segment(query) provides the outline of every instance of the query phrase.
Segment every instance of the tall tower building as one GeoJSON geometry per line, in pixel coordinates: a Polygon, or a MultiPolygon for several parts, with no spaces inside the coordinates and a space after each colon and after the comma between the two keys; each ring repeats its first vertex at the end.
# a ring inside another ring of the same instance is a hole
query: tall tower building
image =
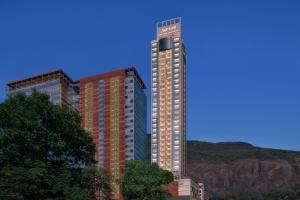
{"type": "Polygon", "coordinates": [[[156,27],[157,33],[156,39],[151,41],[151,66],[152,70],[151,97],[151,119],[152,123],[151,140],[151,163],[157,163],[162,168],[173,172],[173,173],[176,178],[180,178],[185,175],[186,161],[186,59],[184,42],[181,36],[181,18],[175,18],[166,21],[158,22],[156,27]]]}
{"type": "Polygon", "coordinates": [[[80,80],[80,112],[82,125],[85,130],[92,134],[93,140],[96,146],[96,153],[95,158],[98,162],[99,166],[103,168],[111,177],[111,184],[113,188],[113,194],[108,199],[121,199],[121,194],[118,185],[115,181],[122,178],[124,174],[126,160],[146,160],[147,152],[146,111],[146,101],[145,86],[136,69],[132,67],[84,78],[80,80]]]}

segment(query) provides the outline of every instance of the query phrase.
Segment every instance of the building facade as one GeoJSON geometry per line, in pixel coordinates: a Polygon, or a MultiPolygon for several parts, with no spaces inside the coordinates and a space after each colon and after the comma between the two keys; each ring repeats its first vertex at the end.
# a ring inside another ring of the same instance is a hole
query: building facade
{"type": "Polygon", "coordinates": [[[151,163],[157,163],[162,168],[173,172],[175,178],[182,178],[186,173],[186,63],[185,48],[183,40],[181,36],[181,17],[157,23],[157,38],[151,42],[151,67],[152,71],[151,92],[151,163]]]}
{"type": "MultiPolygon", "coordinates": [[[[84,129],[91,134],[96,148],[95,153],[95,158],[99,167],[103,168],[110,177],[114,192],[110,194],[109,199],[122,199],[122,196],[115,180],[123,178],[126,161],[133,160],[146,160],[148,147],[147,138],[147,111],[145,85],[135,68],[131,67],[80,79],[80,81],[74,81],[61,70],[57,70],[20,80],[11,82],[7,84],[7,97],[13,96],[20,92],[29,95],[35,90],[38,92],[45,93],[49,96],[49,100],[56,105],[66,105],[78,110],[81,118],[81,124],[84,129]]],[[[98,199],[104,199],[104,194],[99,194],[98,199]]]]}
{"type": "Polygon", "coordinates": [[[191,179],[189,178],[181,178],[183,179],[179,179],[165,186],[166,191],[169,193],[170,197],[168,200],[184,200],[182,199],[189,200],[207,200],[209,199],[203,183],[197,183],[191,179]]]}
{"type": "Polygon", "coordinates": [[[81,79],[80,82],[80,113],[82,125],[84,129],[92,134],[93,140],[96,146],[96,153],[95,158],[98,162],[99,166],[103,168],[111,177],[111,181],[114,191],[110,199],[121,199],[121,194],[116,181],[122,178],[125,168],[126,161],[133,160],[146,160],[147,153],[146,110],[146,102],[145,85],[134,67],[123,69],[81,79]]]}
{"type": "Polygon", "coordinates": [[[53,104],[70,106],[76,110],[79,110],[79,81],[74,81],[61,70],[57,70],[45,73],[20,80],[14,81],[7,84],[7,97],[13,96],[18,93],[23,93],[29,95],[35,90],[38,92],[44,93],[48,95],[50,100],[53,104]]]}

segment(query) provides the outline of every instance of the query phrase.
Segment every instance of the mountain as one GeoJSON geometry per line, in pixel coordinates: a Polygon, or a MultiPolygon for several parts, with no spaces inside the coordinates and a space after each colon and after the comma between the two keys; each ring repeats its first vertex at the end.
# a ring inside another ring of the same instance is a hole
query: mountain
{"type": "MultiPolygon", "coordinates": [[[[242,142],[229,142],[215,143],[196,141],[187,141],[187,174],[198,182],[201,182],[205,184],[212,199],[256,199],[263,194],[274,195],[276,192],[280,195],[285,192],[294,192],[288,195],[297,195],[294,188],[297,187],[297,191],[300,191],[298,184],[300,183],[300,152],[283,150],[271,149],[256,147],[250,144],[242,142]],[[249,194],[253,195],[258,197],[249,198],[249,194]],[[238,198],[225,198],[230,196],[238,198]],[[242,198],[243,195],[248,198],[242,198]]],[[[297,197],[288,199],[299,199],[297,197]]],[[[276,199],[275,196],[269,199],[276,199]]],[[[265,196],[261,199],[267,199],[265,196]]]]}

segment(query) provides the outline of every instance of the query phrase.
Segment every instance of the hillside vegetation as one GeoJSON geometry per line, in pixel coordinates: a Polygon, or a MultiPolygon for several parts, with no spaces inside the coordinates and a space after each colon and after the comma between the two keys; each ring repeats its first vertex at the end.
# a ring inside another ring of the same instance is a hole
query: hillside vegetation
{"type": "Polygon", "coordinates": [[[288,162],[293,165],[298,165],[300,162],[300,152],[296,151],[292,151],[275,149],[264,148],[256,147],[248,143],[242,142],[225,142],[215,143],[196,141],[188,141],[188,163],[202,162],[213,163],[228,163],[239,159],[246,158],[264,159],[265,160],[276,161],[283,160],[288,162]]]}

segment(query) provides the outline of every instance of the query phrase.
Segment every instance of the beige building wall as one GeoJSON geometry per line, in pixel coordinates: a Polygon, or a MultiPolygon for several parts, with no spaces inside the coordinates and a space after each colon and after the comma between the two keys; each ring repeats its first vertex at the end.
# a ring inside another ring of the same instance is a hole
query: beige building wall
{"type": "Polygon", "coordinates": [[[186,125],[185,123],[186,113],[185,69],[185,49],[183,41],[181,37],[181,19],[179,18],[169,20],[157,23],[157,38],[151,42],[151,63],[152,67],[151,96],[151,113],[152,127],[151,142],[152,146],[151,151],[151,163],[157,163],[161,167],[167,170],[172,171],[177,179],[181,178],[185,176],[186,149],[186,125]]]}

